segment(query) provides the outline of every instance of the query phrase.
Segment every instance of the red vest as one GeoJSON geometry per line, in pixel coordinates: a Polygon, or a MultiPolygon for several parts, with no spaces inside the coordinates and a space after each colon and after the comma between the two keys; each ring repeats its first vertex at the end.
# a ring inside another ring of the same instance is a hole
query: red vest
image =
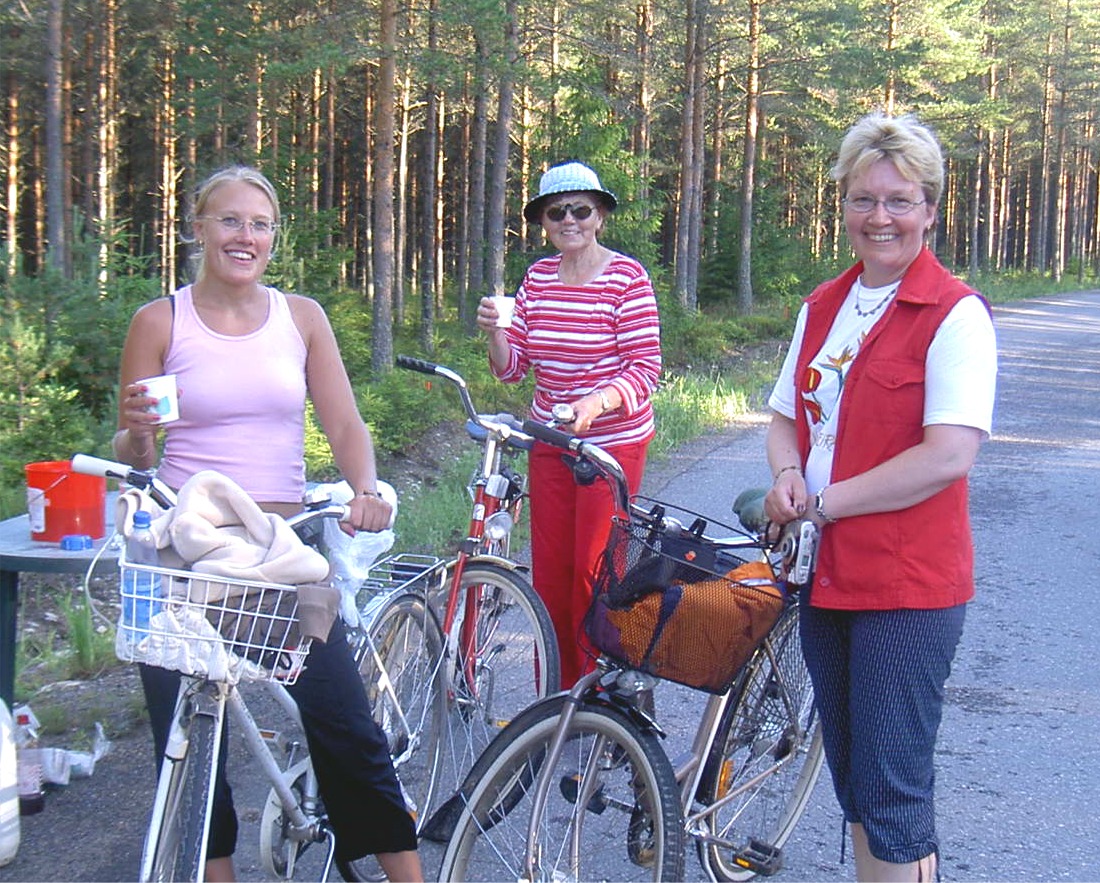
{"type": "MultiPolygon", "coordinates": [[[[964,477],[920,504],[903,510],[844,518],[823,528],[811,598],[814,606],[852,610],[950,607],[973,597],[973,554],[968,512],[967,482],[964,477]]],[[[837,482],[864,472],[922,441],[926,354],[938,327],[957,302],[974,291],[950,274],[926,247],[910,266],[892,303],[861,345],[845,379],[839,414],[831,480],[837,482]]],[[[809,361],[819,351],[863,264],[858,264],[840,276],[819,286],[809,297],[807,323],[795,374],[797,390],[796,425],[803,463],[809,454],[809,428],[802,400],[809,361]]]]}

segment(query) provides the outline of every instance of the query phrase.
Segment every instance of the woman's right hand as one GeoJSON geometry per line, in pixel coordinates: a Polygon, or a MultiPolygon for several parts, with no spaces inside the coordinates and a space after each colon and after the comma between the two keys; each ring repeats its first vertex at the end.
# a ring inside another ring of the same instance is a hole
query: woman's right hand
{"type": "Polygon", "coordinates": [[[791,469],[781,473],[776,479],[764,500],[765,513],[769,521],[778,525],[784,525],[804,516],[807,505],[807,493],[805,481],[800,471],[791,469]]]}
{"type": "Polygon", "coordinates": [[[132,450],[136,453],[151,449],[155,443],[159,425],[159,416],[151,410],[156,403],[156,399],[148,394],[146,386],[141,383],[129,383],[123,389],[123,397],[120,408],[121,428],[127,430],[130,440],[132,450]]]}
{"type": "Polygon", "coordinates": [[[499,313],[492,298],[487,296],[480,299],[477,311],[476,321],[479,328],[486,333],[503,333],[504,329],[496,325],[496,323],[499,317],[499,313]]]}

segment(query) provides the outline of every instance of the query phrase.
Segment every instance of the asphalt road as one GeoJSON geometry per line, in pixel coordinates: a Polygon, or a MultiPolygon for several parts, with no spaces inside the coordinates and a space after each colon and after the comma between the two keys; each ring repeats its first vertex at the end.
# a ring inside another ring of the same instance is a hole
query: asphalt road
{"type": "MultiPolygon", "coordinates": [[[[971,482],[978,587],[950,681],[937,758],[938,818],[942,854],[941,875],[945,881],[1100,881],[1100,678],[1096,676],[1095,635],[1100,619],[1100,535],[1095,498],[1100,484],[1100,291],[1003,306],[994,311],[1001,357],[994,435],[983,448],[971,482]]],[[[14,862],[0,870],[0,880],[124,880],[134,878],[153,785],[148,737],[138,734],[117,744],[92,777],[50,794],[46,812],[23,820],[23,844],[14,862]]],[[[645,489],[651,494],[722,519],[737,491],[769,481],[763,454],[764,415],[754,415],[728,431],[696,440],[650,470],[645,489]]],[[[787,850],[779,881],[854,879],[853,865],[840,860],[841,822],[825,775],[787,850]]],[[[232,775],[243,825],[237,861],[242,880],[260,880],[256,828],[266,790],[247,788],[248,768],[235,745],[232,775]]],[[[664,722],[689,721],[704,696],[665,683],[657,692],[658,714],[664,722]]],[[[669,752],[675,754],[687,735],[670,725],[669,752]]],[[[438,866],[437,852],[426,848],[423,862],[430,878],[438,866]]],[[[689,856],[687,879],[704,879],[696,858],[689,856]]]]}

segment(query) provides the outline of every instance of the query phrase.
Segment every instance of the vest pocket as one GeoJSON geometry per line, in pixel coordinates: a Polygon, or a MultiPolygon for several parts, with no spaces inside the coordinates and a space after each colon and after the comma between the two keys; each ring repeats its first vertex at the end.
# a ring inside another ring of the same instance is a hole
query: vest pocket
{"type": "Polygon", "coordinates": [[[864,390],[875,398],[875,421],[906,425],[919,429],[923,421],[925,390],[925,367],[923,361],[891,358],[877,358],[869,361],[865,374],[866,381],[876,389],[864,390]]]}

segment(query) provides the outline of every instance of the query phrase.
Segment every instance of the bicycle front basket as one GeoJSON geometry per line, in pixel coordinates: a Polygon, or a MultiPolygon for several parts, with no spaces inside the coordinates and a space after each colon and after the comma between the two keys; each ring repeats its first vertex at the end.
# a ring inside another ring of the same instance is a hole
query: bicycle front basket
{"type": "Polygon", "coordinates": [[[728,689],[742,666],[777,621],[785,602],[769,564],[762,560],[725,562],[716,544],[702,536],[679,528],[664,530],[650,517],[615,523],[596,575],[593,600],[585,619],[586,635],[596,648],[621,665],[707,692],[721,693],[728,689]]]}
{"type": "Polygon", "coordinates": [[[327,598],[322,603],[338,604],[338,590],[328,586],[293,586],[207,576],[190,571],[129,563],[123,555],[119,560],[121,613],[116,639],[116,655],[125,661],[141,662],[228,683],[272,679],[291,684],[297,679],[311,644],[299,627],[300,601],[311,607],[316,603],[310,592],[335,593],[335,599],[327,598]],[[157,587],[155,596],[135,588],[143,582],[157,587]]]}

